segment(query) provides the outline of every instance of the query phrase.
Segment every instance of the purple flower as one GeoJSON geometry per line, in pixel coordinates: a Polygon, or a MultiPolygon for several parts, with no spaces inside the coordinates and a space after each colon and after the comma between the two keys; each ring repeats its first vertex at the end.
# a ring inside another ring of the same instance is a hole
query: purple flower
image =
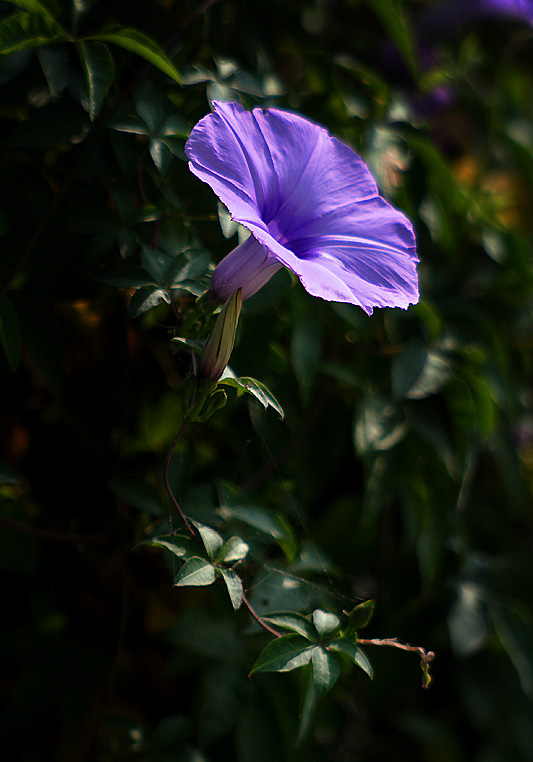
{"type": "Polygon", "coordinates": [[[454,29],[461,29],[464,25],[472,22],[479,18],[499,18],[507,20],[533,24],[533,0],[466,0],[445,0],[435,6],[431,6],[421,16],[421,28],[427,32],[432,33],[442,34],[454,29]]]}
{"type": "Polygon", "coordinates": [[[309,293],[327,300],[357,304],[371,315],[373,307],[405,307],[419,301],[414,231],[407,218],[380,196],[375,181],[360,157],[318,125],[293,113],[275,109],[246,111],[237,103],[214,102],[214,110],[195,126],[185,148],[191,171],[210,186],[229,210],[234,220],[249,229],[252,235],[223,259],[213,272],[212,289],[217,298],[224,302],[237,288],[242,287],[242,298],[247,299],[262,287],[276,271],[285,266],[295,273],[309,293]]]}

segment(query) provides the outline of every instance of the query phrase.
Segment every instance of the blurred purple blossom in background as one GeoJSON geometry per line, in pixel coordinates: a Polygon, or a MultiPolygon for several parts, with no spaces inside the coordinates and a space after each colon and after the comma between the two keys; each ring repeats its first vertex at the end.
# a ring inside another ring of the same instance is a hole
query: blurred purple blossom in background
{"type": "Polygon", "coordinates": [[[431,33],[441,34],[457,29],[461,30],[464,25],[473,22],[477,19],[490,18],[522,22],[533,24],[533,0],[446,0],[430,7],[421,17],[421,28],[431,33]]]}
{"type": "Polygon", "coordinates": [[[275,272],[285,266],[295,273],[309,293],[330,301],[347,302],[360,306],[370,315],[374,307],[407,307],[419,299],[414,232],[408,218],[381,197],[375,182],[362,159],[349,147],[333,137],[322,127],[296,114],[276,109],[246,111],[237,103],[213,102],[214,110],[195,126],[185,148],[191,171],[210,186],[229,210],[234,220],[249,229],[252,235],[223,259],[213,272],[212,289],[218,299],[225,301],[241,286],[243,299],[249,298],[265,284],[275,272]]]}

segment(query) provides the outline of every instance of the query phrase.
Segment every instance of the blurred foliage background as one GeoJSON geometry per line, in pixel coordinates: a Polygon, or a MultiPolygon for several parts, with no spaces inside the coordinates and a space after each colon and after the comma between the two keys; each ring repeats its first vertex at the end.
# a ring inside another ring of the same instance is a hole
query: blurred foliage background
{"type": "Polygon", "coordinates": [[[0,564],[4,604],[0,634],[0,751],[7,760],[35,761],[252,762],[530,762],[533,756],[533,289],[531,240],[533,229],[533,15],[500,15],[497,3],[475,3],[467,15],[457,3],[383,0],[158,0],[23,0],[0,4],[1,278],[0,564]],[[302,686],[299,673],[247,676],[268,635],[232,608],[222,588],[172,588],[172,560],[156,549],[134,547],[153,533],[168,531],[169,507],[161,482],[162,464],[179,425],[179,384],[190,368],[189,355],[172,342],[208,280],[209,269],[236,245],[238,232],[210,190],[189,173],[182,150],[189,131],[216,98],[287,108],[319,122],[362,154],[386,196],[409,215],[417,231],[422,301],[408,310],[377,310],[369,319],[359,308],[314,300],[283,271],[244,306],[231,368],[266,383],[285,410],[285,420],[248,398],[233,396],[226,408],[186,433],[171,464],[172,486],[187,514],[214,527],[231,520],[250,545],[256,560],[246,588],[257,611],[348,610],[360,600],[376,598],[376,612],[364,637],[392,637],[436,651],[431,688],[424,692],[416,656],[392,649],[368,648],[375,679],[349,669],[319,706],[306,742],[294,746],[302,686]]]}

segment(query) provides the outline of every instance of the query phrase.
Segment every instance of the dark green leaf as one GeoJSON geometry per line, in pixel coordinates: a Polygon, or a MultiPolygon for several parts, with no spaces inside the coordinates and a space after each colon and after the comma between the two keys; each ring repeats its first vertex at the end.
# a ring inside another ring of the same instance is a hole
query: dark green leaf
{"type": "Polygon", "coordinates": [[[63,92],[68,84],[70,73],[70,62],[66,50],[62,47],[43,47],[37,49],[36,53],[46,78],[52,100],[57,99],[63,92]]]}
{"type": "Polygon", "coordinates": [[[312,652],[315,646],[306,639],[300,635],[292,633],[272,640],[261,653],[251,670],[251,674],[257,672],[283,672],[292,670],[308,664],[312,657],[312,652]]]}
{"type": "Polygon", "coordinates": [[[346,655],[358,666],[364,671],[365,671],[372,680],[373,677],[373,673],[371,665],[365,654],[352,642],[344,638],[340,638],[331,642],[328,646],[329,650],[336,651],[346,655]]]}
{"type": "Polygon", "coordinates": [[[36,13],[19,13],[0,21],[0,54],[8,54],[32,48],[59,43],[68,39],[66,32],[48,15],[36,13]]]}
{"type": "Polygon", "coordinates": [[[170,257],[160,250],[145,245],[141,245],[141,267],[151,275],[157,285],[162,286],[166,286],[166,280],[167,272],[171,263],[170,257]]]}
{"type": "Polygon", "coordinates": [[[138,55],[151,63],[176,82],[179,83],[180,79],[179,73],[172,62],[156,42],[138,30],[133,29],[123,28],[117,26],[105,29],[99,33],[86,39],[111,43],[123,48],[138,55]]]}
{"type": "Polygon", "coordinates": [[[59,3],[55,0],[5,0],[5,1],[17,6],[30,13],[38,13],[48,15],[56,19],[60,18],[61,14],[59,3]]]}
{"type": "Polygon", "coordinates": [[[368,624],[372,617],[374,612],[375,602],[374,600],[367,600],[356,606],[348,613],[348,624],[346,631],[352,633],[364,628],[368,624]]]}
{"type": "Polygon", "coordinates": [[[187,559],[173,582],[175,586],[207,586],[213,584],[216,578],[216,573],[214,568],[211,563],[205,559],[197,556],[194,556],[187,559]]]}
{"type": "Polygon", "coordinates": [[[100,111],[104,100],[113,82],[115,74],[114,62],[107,46],[101,42],[78,42],[77,47],[84,71],[87,88],[87,103],[86,108],[92,121],[96,118],[100,111]]]}

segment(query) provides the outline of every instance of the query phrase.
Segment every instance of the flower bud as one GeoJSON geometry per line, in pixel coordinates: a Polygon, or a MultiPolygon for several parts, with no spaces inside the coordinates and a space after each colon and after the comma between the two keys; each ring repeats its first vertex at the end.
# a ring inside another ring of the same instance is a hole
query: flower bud
{"type": "Polygon", "coordinates": [[[233,349],[238,321],[242,305],[242,291],[240,287],[226,302],[218,316],[213,329],[208,338],[200,356],[198,376],[202,379],[209,380],[216,383],[219,379],[227,366],[233,349]]]}

